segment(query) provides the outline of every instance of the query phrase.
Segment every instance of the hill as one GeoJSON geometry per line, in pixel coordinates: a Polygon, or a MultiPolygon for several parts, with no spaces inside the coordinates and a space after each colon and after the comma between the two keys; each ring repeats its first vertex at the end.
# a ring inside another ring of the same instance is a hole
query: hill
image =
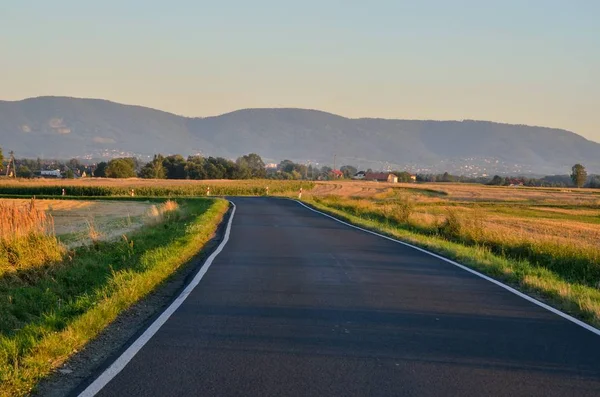
{"type": "Polygon", "coordinates": [[[285,158],[331,164],[336,153],[339,165],[348,164],[374,168],[400,167],[422,172],[450,171],[463,174],[522,173],[566,173],[574,163],[581,162],[592,172],[600,172],[600,145],[566,130],[478,121],[439,121],[364,119],[351,119],[316,110],[292,109],[247,109],[208,118],[188,118],[144,107],[125,105],[103,100],[56,97],[41,97],[12,102],[0,101],[0,145],[6,150],[14,150],[18,157],[48,157],[69,158],[79,156],[97,157],[133,154],[147,156],[157,153],[170,153],[215,155],[233,158],[245,153],[256,152],[269,159],[277,161],[285,158]]]}

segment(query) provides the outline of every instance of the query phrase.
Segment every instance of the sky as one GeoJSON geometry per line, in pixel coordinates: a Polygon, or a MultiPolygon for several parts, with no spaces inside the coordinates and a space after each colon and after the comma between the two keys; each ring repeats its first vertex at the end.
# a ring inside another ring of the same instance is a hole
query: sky
{"type": "Polygon", "coordinates": [[[300,1],[272,0],[178,0],[162,1],[0,0],[0,100],[14,100],[47,95],[99,98],[151,107],[186,116],[211,116],[243,108],[266,107],[294,107],[318,109],[350,117],[371,117],[449,120],[473,119],[564,128],[600,142],[600,1],[587,0],[436,0],[407,1],[397,0],[304,0],[300,1]]]}

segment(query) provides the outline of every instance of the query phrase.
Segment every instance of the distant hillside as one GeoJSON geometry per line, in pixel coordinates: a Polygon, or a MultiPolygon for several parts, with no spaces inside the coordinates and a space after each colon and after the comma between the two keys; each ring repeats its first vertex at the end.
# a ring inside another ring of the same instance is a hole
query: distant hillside
{"type": "Polygon", "coordinates": [[[148,108],[124,105],[102,100],[55,97],[42,97],[13,102],[0,101],[0,145],[6,150],[14,150],[19,157],[52,157],[69,158],[86,154],[97,156],[130,152],[142,155],[150,155],[157,152],[190,154],[196,152],[233,158],[254,151],[266,158],[331,163],[336,153],[339,164],[352,164],[371,168],[407,167],[420,172],[447,170],[462,173],[565,173],[575,162],[581,162],[592,172],[600,172],[600,145],[571,132],[558,129],[503,124],[481,121],[429,121],[366,119],[350,119],[315,110],[289,109],[247,109],[209,118],[187,118],[148,108]]]}

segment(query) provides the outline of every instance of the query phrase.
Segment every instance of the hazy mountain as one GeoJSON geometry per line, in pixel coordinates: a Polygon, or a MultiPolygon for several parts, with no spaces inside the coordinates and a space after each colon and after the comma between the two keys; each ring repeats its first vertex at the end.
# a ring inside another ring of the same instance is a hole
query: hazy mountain
{"type": "Polygon", "coordinates": [[[14,150],[18,157],[53,157],[68,158],[77,156],[127,152],[148,155],[159,152],[189,154],[197,152],[234,158],[244,153],[255,152],[266,158],[331,163],[336,153],[339,164],[353,164],[373,168],[389,166],[410,167],[414,170],[450,171],[466,173],[524,172],[545,173],[565,173],[575,162],[581,162],[592,172],[600,172],[600,145],[571,132],[558,129],[503,124],[481,121],[426,121],[371,119],[350,119],[320,111],[296,109],[247,109],[209,118],[188,118],[148,108],[124,105],[102,100],[55,97],[42,97],[13,102],[0,101],[0,145],[6,150],[14,150]]]}

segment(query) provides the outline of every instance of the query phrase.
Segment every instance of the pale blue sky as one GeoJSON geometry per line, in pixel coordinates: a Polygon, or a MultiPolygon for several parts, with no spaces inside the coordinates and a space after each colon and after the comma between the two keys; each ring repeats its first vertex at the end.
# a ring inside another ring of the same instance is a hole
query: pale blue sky
{"type": "Polygon", "coordinates": [[[384,117],[423,119],[478,119],[566,128],[600,142],[600,0],[465,1],[356,1],[352,0],[254,1],[147,1],[0,0],[0,99],[13,100],[42,95],[60,95],[101,98],[153,107],[188,116],[209,116],[247,107],[299,107],[320,109],[351,117],[384,117]]]}

